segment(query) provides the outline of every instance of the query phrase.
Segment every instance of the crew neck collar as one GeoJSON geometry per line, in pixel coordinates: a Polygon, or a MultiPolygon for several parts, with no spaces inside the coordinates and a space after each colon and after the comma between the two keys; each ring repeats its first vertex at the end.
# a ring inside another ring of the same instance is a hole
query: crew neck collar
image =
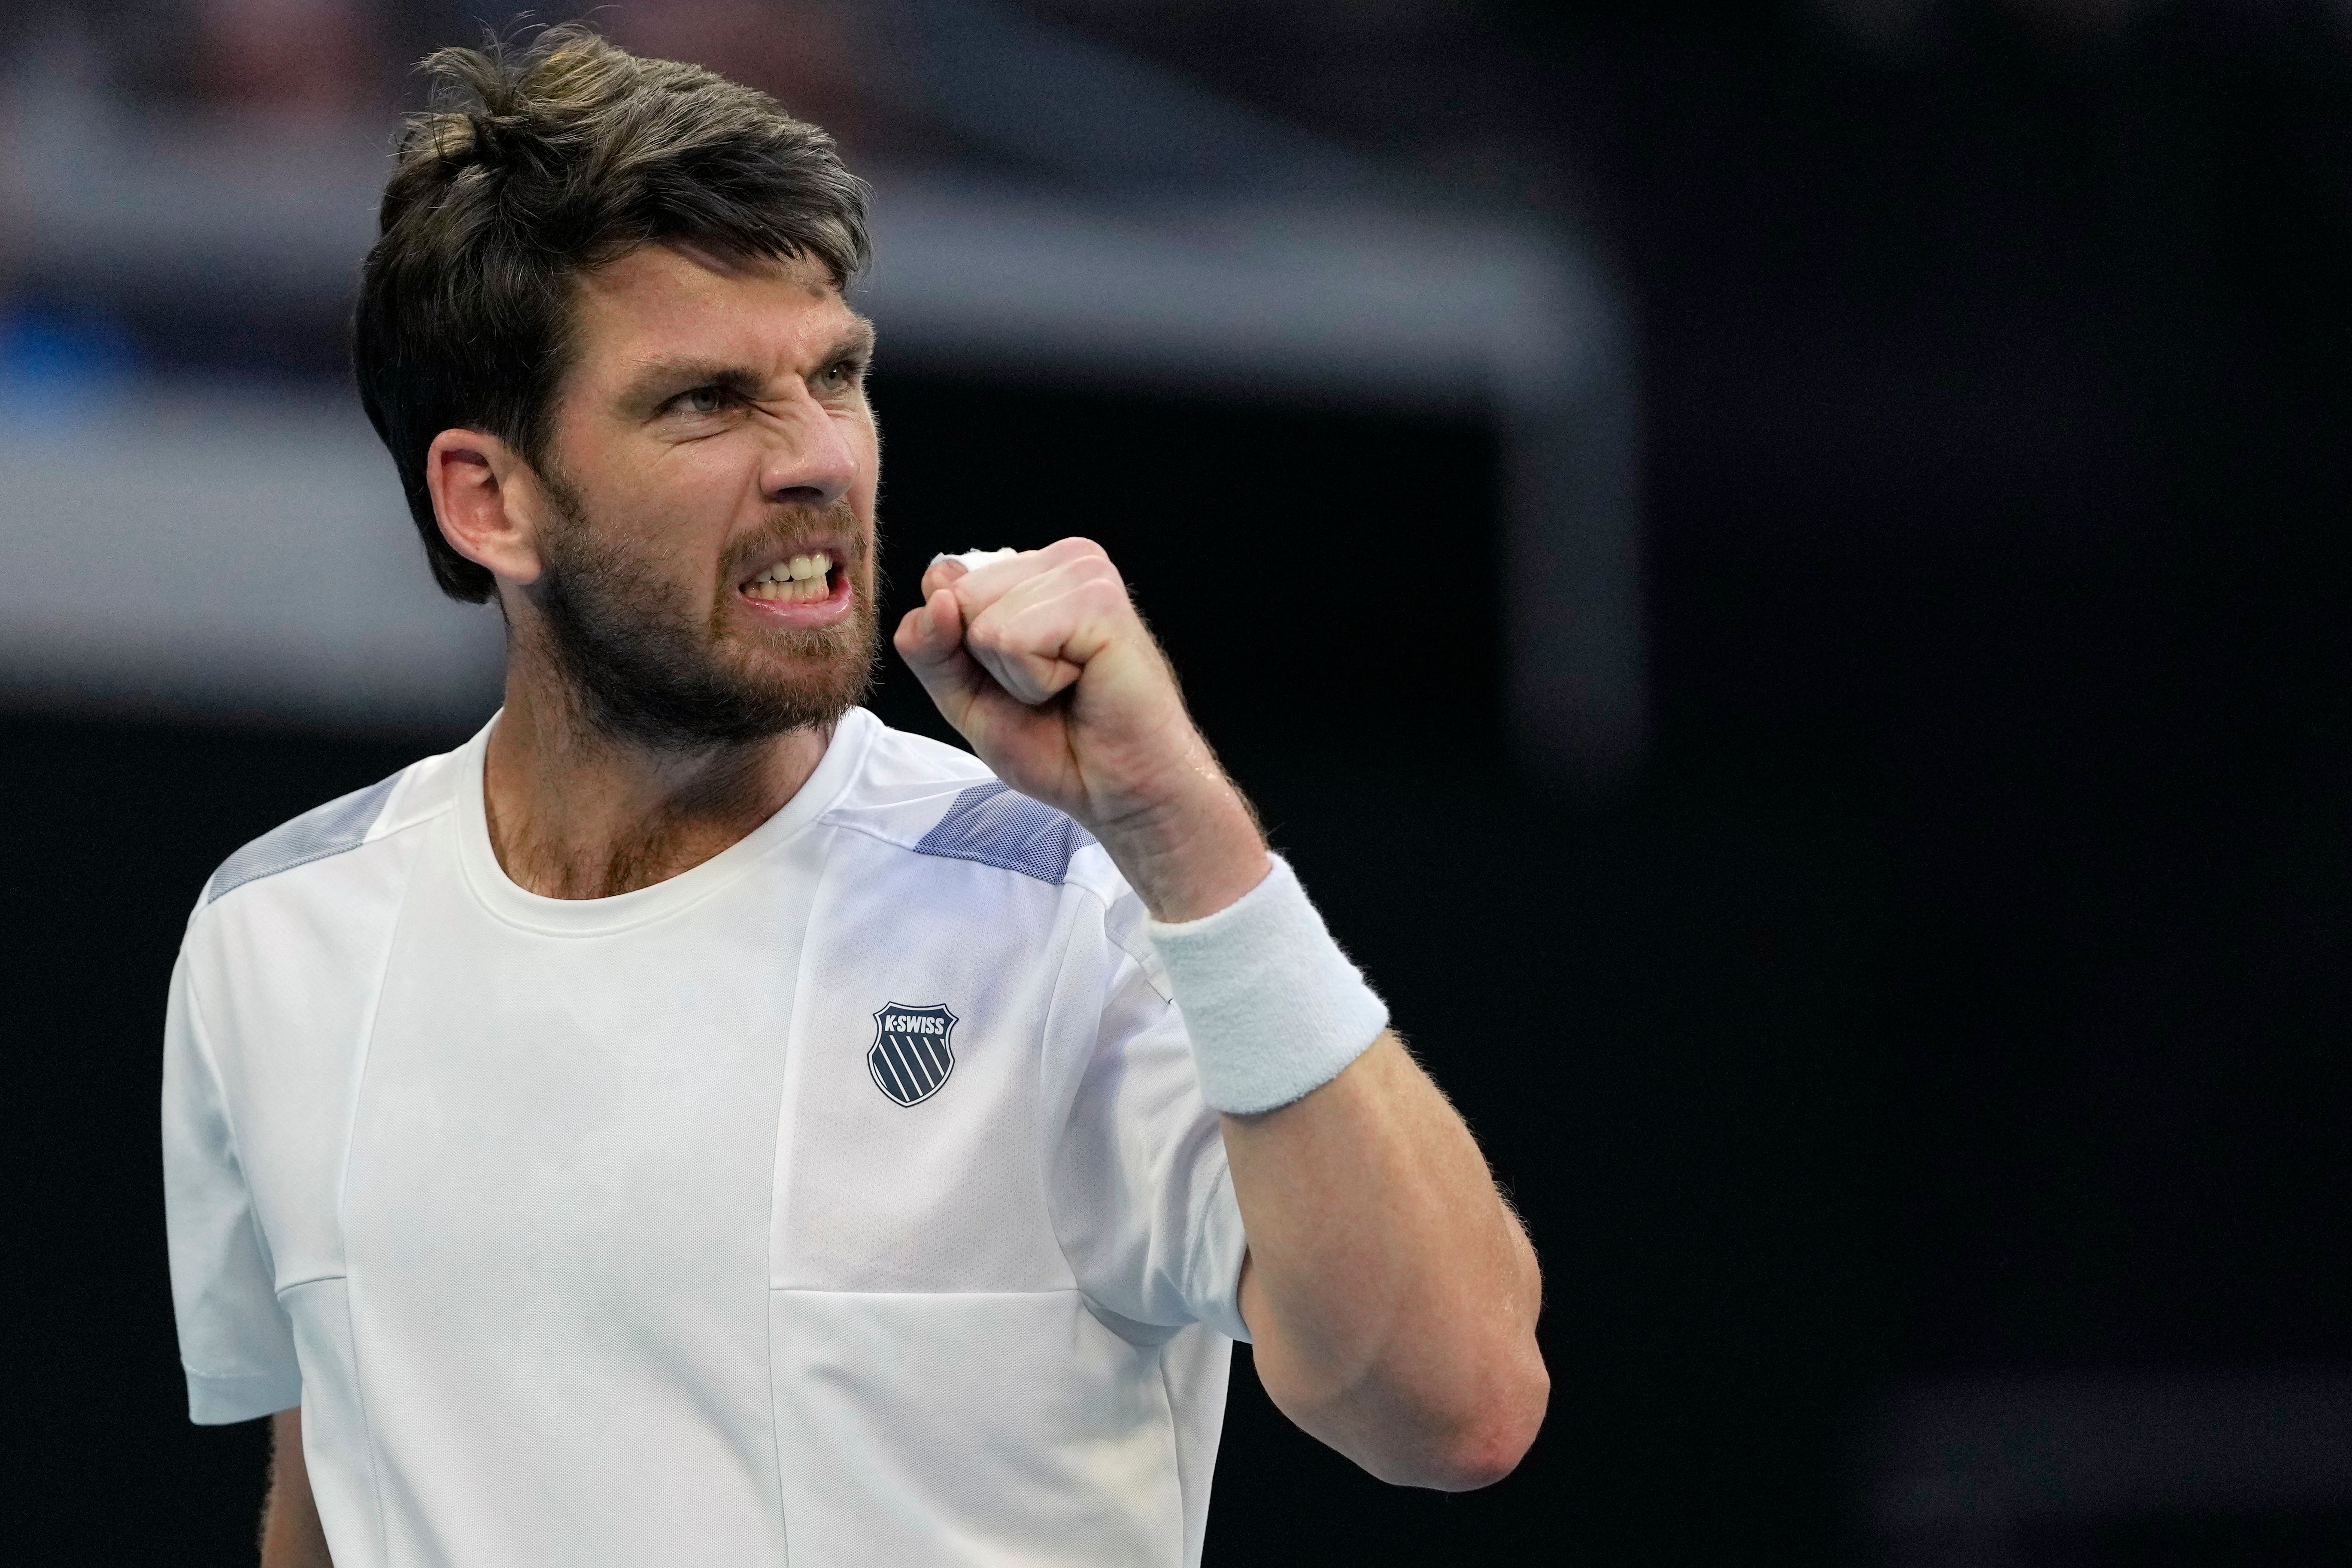
{"type": "Polygon", "coordinates": [[[738,879],[765,855],[798,834],[829,808],[856,775],[881,725],[866,710],[855,707],[844,714],[814,773],[780,809],[740,840],[709,859],[677,875],[634,891],[599,899],[570,900],[550,898],[523,889],[508,876],[492,847],[487,816],[485,773],[488,740],[498,721],[497,714],[460,751],[456,783],[459,859],[470,890],[488,910],[513,924],[552,934],[599,934],[656,921],[701,900],[738,879]]]}

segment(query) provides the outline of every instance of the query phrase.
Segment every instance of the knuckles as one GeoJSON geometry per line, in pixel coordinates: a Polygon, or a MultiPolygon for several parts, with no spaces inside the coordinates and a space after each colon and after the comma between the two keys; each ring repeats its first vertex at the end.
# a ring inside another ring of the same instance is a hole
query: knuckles
{"type": "Polygon", "coordinates": [[[1039,553],[1067,561],[1095,560],[1108,564],[1108,554],[1098,542],[1082,536],[1073,535],[1058,540],[1039,553]]]}
{"type": "Polygon", "coordinates": [[[1012,625],[1042,623],[1066,630],[1071,623],[1093,617],[1125,616],[1132,607],[1124,582],[1107,555],[1088,542],[1076,541],[1090,552],[1054,564],[1009,588],[1000,590],[975,612],[967,599],[967,640],[982,646],[1001,647],[1013,636],[1012,625]]]}
{"type": "Polygon", "coordinates": [[[992,584],[982,593],[962,588],[967,574],[958,574],[934,585],[926,574],[926,590],[949,587],[963,604],[961,640],[966,649],[1003,679],[1027,683],[1013,672],[1024,665],[1060,663],[1074,637],[1084,643],[1087,627],[1115,638],[1125,636],[1138,622],[1124,581],[1102,546],[1088,539],[1068,537],[1035,552],[1031,570],[1003,587],[992,584]]]}
{"type": "Polygon", "coordinates": [[[981,654],[997,654],[1012,650],[1009,637],[1002,621],[984,616],[965,627],[964,641],[972,651],[981,654]]]}
{"type": "Polygon", "coordinates": [[[1073,535],[1057,542],[1039,553],[1054,563],[1053,570],[1064,573],[1081,582],[1106,581],[1118,585],[1124,591],[1123,580],[1107,551],[1096,541],[1073,535]]]}

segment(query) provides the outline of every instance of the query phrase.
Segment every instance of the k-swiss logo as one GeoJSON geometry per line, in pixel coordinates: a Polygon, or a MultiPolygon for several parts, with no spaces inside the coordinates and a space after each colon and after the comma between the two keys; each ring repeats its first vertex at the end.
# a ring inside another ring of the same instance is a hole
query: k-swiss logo
{"type": "Polygon", "coordinates": [[[868,1071],[884,1094],[899,1105],[911,1107],[931,1097],[947,1080],[955,1067],[950,1035],[959,1019],[943,1005],[911,1005],[891,1003],[876,1012],[877,1037],[867,1055],[868,1071]]]}

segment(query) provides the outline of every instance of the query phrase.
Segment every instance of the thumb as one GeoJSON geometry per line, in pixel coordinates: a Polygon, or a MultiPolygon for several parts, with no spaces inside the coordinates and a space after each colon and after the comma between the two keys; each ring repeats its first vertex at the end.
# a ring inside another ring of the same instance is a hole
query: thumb
{"type": "Polygon", "coordinates": [[[961,606],[953,592],[942,584],[932,593],[925,604],[905,616],[893,637],[894,647],[946,718],[957,724],[971,701],[977,685],[988,679],[964,646],[961,606]]]}

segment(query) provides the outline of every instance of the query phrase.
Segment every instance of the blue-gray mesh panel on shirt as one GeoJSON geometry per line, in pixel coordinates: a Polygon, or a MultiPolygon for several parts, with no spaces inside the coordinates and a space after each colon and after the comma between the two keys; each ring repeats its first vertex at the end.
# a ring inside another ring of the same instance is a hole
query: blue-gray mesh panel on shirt
{"type": "Polygon", "coordinates": [[[941,819],[915,847],[919,853],[980,863],[1019,873],[1055,886],[1066,880],[1069,861],[1078,847],[1095,841],[1070,817],[993,781],[967,789],[958,795],[941,819]]]}
{"type": "Polygon", "coordinates": [[[384,807],[401,775],[396,775],[320,806],[256,839],[229,857],[214,874],[205,902],[215,901],[239,886],[350,850],[362,843],[384,807]]]}

